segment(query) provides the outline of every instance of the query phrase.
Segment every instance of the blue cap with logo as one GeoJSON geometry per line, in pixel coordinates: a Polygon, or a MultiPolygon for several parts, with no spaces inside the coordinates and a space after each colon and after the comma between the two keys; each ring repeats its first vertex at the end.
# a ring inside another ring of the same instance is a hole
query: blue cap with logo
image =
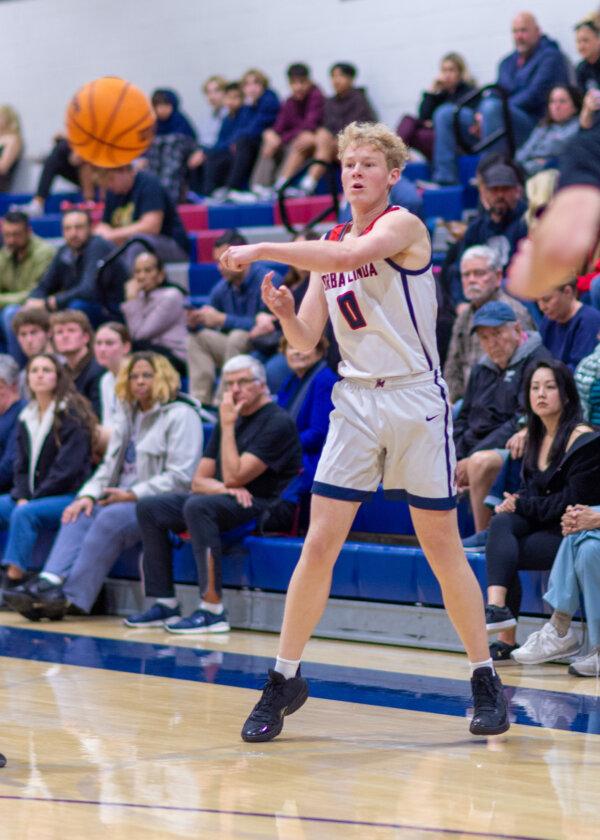
{"type": "Polygon", "coordinates": [[[489,301],[478,309],[473,316],[471,331],[472,332],[478,327],[496,327],[517,321],[517,317],[512,309],[508,304],[501,301],[489,301]]]}

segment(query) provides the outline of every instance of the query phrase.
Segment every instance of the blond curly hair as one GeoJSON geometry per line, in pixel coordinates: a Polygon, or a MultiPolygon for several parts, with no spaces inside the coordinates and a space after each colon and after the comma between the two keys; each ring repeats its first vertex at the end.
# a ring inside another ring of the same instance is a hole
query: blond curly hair
{"type": "Polygon", "coordinates": [[[408,149],[403,140],[394,133],[389,127],[382,123],[368,123],[352,122],[341,131],[337,137],[339,157],[341,161],[349,146],[359,146],[370,145],[383,153],[389,170],[397,168],[402,170],[407,162],[409,155],[408,149]]]}
{"type": "Polygon", "coordinates": [[[169,361],[163,356],[157,353],[141,351],[133,353],[122,362],[115,384],[115,392],[118,399],[131,405],[135,402],[131,391],[129,378],[135,364],[140,361],[146,361],[153,369],[155,374],[153,382],[152,394],[154,402],[165,404],[175,399],[180,389],[181,383],[180,377],[169,361]]]}

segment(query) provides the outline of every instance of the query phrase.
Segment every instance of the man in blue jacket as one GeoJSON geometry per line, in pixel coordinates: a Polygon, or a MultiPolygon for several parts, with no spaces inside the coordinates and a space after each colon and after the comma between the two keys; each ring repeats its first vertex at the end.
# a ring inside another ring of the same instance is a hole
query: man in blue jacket
{"type": "MultiPolygon", "coordinates": [[[[544,116],[549,92],[555,85],[569,83],[568,71],[565,59],[556,42],[543,35],[535,18],[531,13],[521,12],[513,19],[512,28],[515,50],[500,62],[497,82],[508,94],[509,104],[516,144],[520,146],[527,138],[539,120],[544,116]]],[[[496,95],[482,99],[479,109],[481,117],[481,132],[483,139],[503,126],[502,107],[501,101],[496,95]]]]}
{"type": "MultiPolygon", "coordinates": [[[[188,327],[190,331],[188,347],[188,357],[191,393],[199,402],[211,404],[217,371],[229,358],[248,352],[257,314],[264,308],[261,299],[261,283],[268,268],[262,262],[256,262],[239,272],[220,267],[222,278],[213,288],[207,304],[188,310],[188,327]]],[[[221,256],[229,246],[247,244],[247,240],[236,230],[227,230],[214,242],[213,259],[218,263],[221,256]]],[[[278,286],[282,281],[282,277],[276,274],[274,282],[278,286]]]]}

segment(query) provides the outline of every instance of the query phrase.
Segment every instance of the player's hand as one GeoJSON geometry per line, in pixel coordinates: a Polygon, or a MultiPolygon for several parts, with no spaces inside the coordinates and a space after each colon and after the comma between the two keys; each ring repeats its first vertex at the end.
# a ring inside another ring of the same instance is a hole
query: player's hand
{"type": "Polygon", "coordinates": [[[80,513],[84,513],[88,518],[91,514],[94,506],[94,501],[89,497],[84,496],[75,500],[64,509],[61,519],[62,524],[67,524],[76,521],[80,513]]]}
{"type": "Polygon", "coordinates": [[[220,259],[220,262],[224,268],[234,271],[240,271],[246,266],[259,259],[259,247],[256,243],[251,245],[246,245],[230,246],[223,254],[220,259]]]}
{"type": "Polygon", "coordinates": [[[253,497],[247,489],[243,487],[229,487],[226,492],[234,497],[243,508],[248,508],[252,507],[253,501],[253,497]]]}
{"type": "Polygon", "coordinates": [[[271,271],[264,277],[261,288],[261,296],[264,303],[278,320],[290,319],[295,313],[295,303],[294,298],[290,290],[285,286],[275,287],[272,281],[275,273],[271,271]]]}

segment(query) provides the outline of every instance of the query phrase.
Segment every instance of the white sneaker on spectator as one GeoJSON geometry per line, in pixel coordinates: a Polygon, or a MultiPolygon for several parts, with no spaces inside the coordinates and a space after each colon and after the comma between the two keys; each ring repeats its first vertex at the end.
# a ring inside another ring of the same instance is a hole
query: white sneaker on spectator
{"type": "Polygon", "coordinates": [[[573,662],[569,667],[568,671],[571,675],[583,677],[593,677],[598,678],[600,675],[600,648],[597,647],[586,656],[573,662]]]}
{"type": "Polygon", "coordinates": [[[267,186],[261,185],[256,185],[252,188],[252,192],[255,196],[257,200],[262,201],[268,201],[273,200],[276,196],[276,192],[275,188],[267,186]]]}
{"type": "Polygon", "coordinates": [[[259,199],[258,195],[253,192],[247,191],[230,190],[227,194],[227,200],[235,204],[255,204],[259,199]]]}
{"type": "Polygon", "coordinates": [[[44,215],[45,210],[44,208],[44,204],[33,199],[25,204],[10,204],[10,210],[12,211],[23,212],[30,218],[38,217],[44,215]]]}
{"type": "Polygon", "coordinates": [[[559,636],[557,631],[553,624],[548,622],[543,625],[542,629],[531,634],[525,643],[511,653],[512,659],[521,665],[533,665],[543,663],[574,654],[580,649],[581,645],[578,635],[571,626],[564,637],[559,636]]]}

